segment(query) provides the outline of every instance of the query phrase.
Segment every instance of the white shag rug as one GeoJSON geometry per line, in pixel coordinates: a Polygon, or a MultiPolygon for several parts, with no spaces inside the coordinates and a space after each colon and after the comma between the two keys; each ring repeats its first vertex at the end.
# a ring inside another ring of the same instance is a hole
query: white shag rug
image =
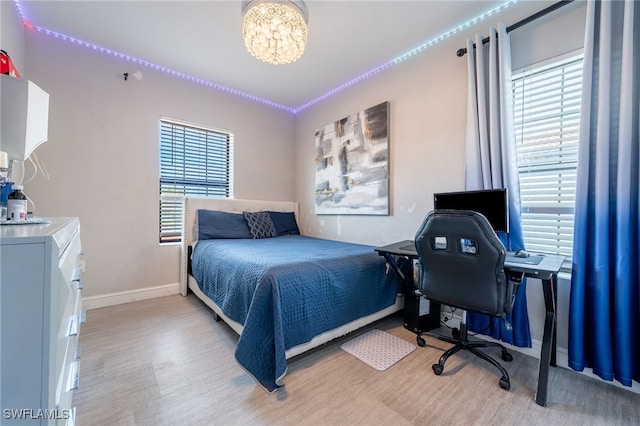
{"type": "Polygon", "coordinates": [[[416,346],[397,337],[380,330],[374,329],[347,342],[343,343],[340,347],[342,350],[352,355],[368,365],[380,371],[384,371],[403,358],[415,350],[416,346]]]}

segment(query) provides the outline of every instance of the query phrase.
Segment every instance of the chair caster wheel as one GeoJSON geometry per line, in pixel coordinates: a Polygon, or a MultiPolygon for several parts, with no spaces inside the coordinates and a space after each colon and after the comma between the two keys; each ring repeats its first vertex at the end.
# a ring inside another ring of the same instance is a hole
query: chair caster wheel
{"type": "Polygon", "coordinates": [[[435,375],[441,375],[443,371],[443,367],[439,364],[433,364],[432,366],[433,372],[434,370],[435,375]]]}
{"type": "Polygon", "coordinates": [[[502,355],[502,360],[509,362],[513,361],[513,357],[512,354],[511,354],[505,350],[503,350],[502,355]]]}
{"type": "Polygon", "coordinates": [[[426,346],[426,342],[425,341],[421,336],[417,336],[416,340],[419,347],[424,347],[426,346]]]}
{"type": "Polygon", "coordinates": [[[500,387],[505,390],[508,391],[510,390],[510,383],[509,379],[502,377],[499,382],[500,387]]]}

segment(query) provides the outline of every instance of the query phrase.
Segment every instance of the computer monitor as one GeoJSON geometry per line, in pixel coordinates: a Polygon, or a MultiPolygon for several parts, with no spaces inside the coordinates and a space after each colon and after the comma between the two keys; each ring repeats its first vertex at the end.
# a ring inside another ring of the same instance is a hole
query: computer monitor
{"type": "Polygon", "coordinates": [[[508,232],[508,194],[506,188],[498,189],[467,191],[458,192],[438,193],[434,194],[434,209],[448,209],[476,211],[484,215],[496,232],[508,232]]]}

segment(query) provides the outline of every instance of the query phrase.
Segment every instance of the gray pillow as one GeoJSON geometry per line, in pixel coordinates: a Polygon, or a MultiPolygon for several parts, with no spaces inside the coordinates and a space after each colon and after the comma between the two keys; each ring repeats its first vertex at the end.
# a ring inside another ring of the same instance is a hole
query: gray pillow
{"type": "Polygon", "coordinates": [[[260,212],[244,212],[244,217],[249,227],[252,239],[270,238],[278,236],[273,222],[268,211],[262,211],[260,212]]]}

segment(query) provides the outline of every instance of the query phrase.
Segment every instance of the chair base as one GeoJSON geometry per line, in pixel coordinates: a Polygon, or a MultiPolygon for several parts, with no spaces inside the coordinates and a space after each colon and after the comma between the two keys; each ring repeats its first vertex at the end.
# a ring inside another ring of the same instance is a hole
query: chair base
{"type": "Polygon", "coordinates": [[[501,349],[501,356],[503,361],[509,362],[513,360],[513,357],[504,346],[497,342],[479,341],[469,341],[468,338],[466,322],[460,323],[460,330],[453,329],[453,338],[432,333],[419,333],[416,338],[418,346],[425,347],[426,343],[422,335],[428,335],[443,341],[454,344],[454,346],[445,351],[440,358],[438,364],[433,364],[432,369],[436,375],[441,375],[444,369],[446,360],[452,355],[461,350],[467,350],[482,359],[492,364],[500,371],[501,375],[499,382],[501,388],[508,391],[510,388],[510,381],[508,373],[500,363],[477,348],[496,347],[501,349]]]}

